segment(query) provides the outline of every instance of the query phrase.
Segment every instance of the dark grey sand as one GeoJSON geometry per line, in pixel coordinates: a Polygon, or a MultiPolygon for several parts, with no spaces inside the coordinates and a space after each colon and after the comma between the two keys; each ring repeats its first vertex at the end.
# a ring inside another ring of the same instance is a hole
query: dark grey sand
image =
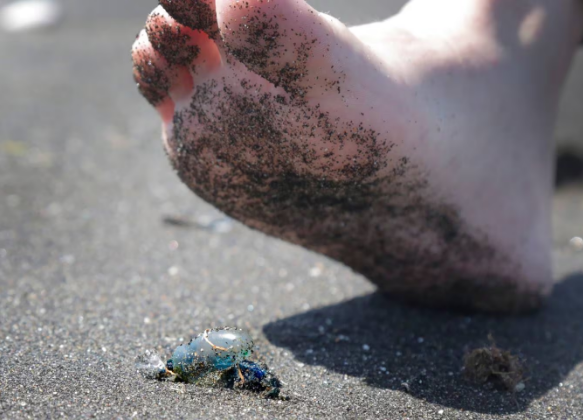
{"type": "MultiPolygon", "coordinates": [[[[0,418],[250,418],[581,419],[583,415],[583,256],[568,247],[569,238],[583,235],[583,189],[575,187],[561,191],[556,198],[555,258],[558,286],[546,309],[532,316],[505,318],[431,311],[402,306],[374,293],[372,285],[339,264],[249,230],[237,223],[226,233],[196,227],[200,217],[222,217],[191,194],[174,176],[160,147],[158,118],[139,96],[132,83],[129,46],[154,1],[130,0],[67,0],[68,19],[54,30],[40,34],[0,35],[0,387],[0,418]],[[149,347],[168,355],[172,348],[204,328],[227,324],[247,328],[256,339],[260,353],[286,384],[289,401],[271,401],[225,391],[144,380],[133,369],[133,357],[149,347]],[[465,351],[486,344],[490,332],[499,346],[524,358],[528,371],[525,391],[516,395],[466,383],[461,368],[465,351]],[[163,222],[170,217],[182,223],[163,222]]],[[[581,141],[583,69],[580,65],[569,90],[558,131],[561,141],[581,141]]],[[[354,24],[382,14],[382,1],[341,2],[330,0],[321,7],[354,24]]]]}

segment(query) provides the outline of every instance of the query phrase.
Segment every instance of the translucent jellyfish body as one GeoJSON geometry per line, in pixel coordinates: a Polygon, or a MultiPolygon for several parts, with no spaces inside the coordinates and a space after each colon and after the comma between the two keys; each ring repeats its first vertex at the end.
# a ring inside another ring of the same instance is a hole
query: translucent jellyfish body
{"type": "Polygon", "coordinates": [[[250,391],[258,393],[267,398],[280,398],[281,383],[272,373],[266,365],[254,362],[246,359],[253,353],[254,342],[247,333],[239,329],[233,328],[208,329],[187,344],[177,347],[165,366],[159,356],[149,351],[136,358],[136,367],[146,378],[162,380],[177,380],[204,386],[222,386],[233,389],[250,391]]]}
{"type": "Polygon", "coordinates": [[[185,382],[196,383],[206,378],[210,374],[216,375],[234,367],[252,354],[254,343],[250,336],[242,330],[234,328],[208,329],[187,344],[177,347],[174,352],[171,359],[167,362],[167,368],[185,382]]]}
{"type": "Polygon", "coordinates": [[[135,365],[137,369],[145,378],[150,379],[161,379],[167,376],[167,370],[165,365],[161,358],[153,351],[149,350],[144,353],[138,356],[135,361],[135,365]]]}

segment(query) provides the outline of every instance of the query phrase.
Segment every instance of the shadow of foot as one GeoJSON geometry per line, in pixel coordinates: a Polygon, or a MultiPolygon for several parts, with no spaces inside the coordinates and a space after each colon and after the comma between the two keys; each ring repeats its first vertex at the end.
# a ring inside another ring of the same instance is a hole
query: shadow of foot
{"type": "Polygon", "coordinates": [[[583,358],[583,275],[569,277],[559,284],[545,309],[529,316],[509,318],[480,315],[467,315],[408,307],[388,300],[383,295],[376,293],[274,322],[264,326],[264,333],[273,344],[291,350],[299,361],[312,365],[321,365],[334,372],[363,378],[370,386],[406,391],[418,398],[442,405],[482,413],[510,413],[524,411],[533,400],[541,396],[557,385],[583,358]],[[468,383],[462,371],[464,354],[469,350],[489,345],[488,334],[493,336],[497,345],[517,355],[524,361],[527,370],[525,391],[515,394],[485,386],[478,386],[468,383]]]}

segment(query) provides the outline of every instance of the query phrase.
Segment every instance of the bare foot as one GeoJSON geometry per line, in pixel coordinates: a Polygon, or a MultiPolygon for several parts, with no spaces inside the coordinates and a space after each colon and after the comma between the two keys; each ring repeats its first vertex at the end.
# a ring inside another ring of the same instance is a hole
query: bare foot
{"type": "Polygon", "coordinates": [[[331,17],[317,12],[302,0],[161,0],[133,47],[134,73],[142,93],[158,110],[163,119],[165,147],[180,177],[196,194],[247,225],[337,259],[361,273],[391,295],[434,306],[446,305],[490,311],[512,312],[536,308],[552,288],[550,253],[550,208],[552,188],[552,133],[558,97],[581,30],[583,16],[576,0],[518,0],[512,3],[489,0],[412,1],[399,15],[387,21],[349,29],[331,17]]]}

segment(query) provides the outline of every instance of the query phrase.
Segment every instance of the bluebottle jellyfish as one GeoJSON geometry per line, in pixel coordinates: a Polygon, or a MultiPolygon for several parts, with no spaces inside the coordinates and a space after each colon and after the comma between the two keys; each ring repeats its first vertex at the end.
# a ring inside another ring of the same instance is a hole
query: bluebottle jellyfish
{"type": "Polygon", "coordinates": [[[187,344],[179,346],[175,349],[170,359],[165,364],[160,357],[153,352],[147,352],[136,359],[136,367],[146,378],[159,380],[166,379],[175,380],[199,385],[214,386],[218,385],[236,389],[253,391],[272,398],[280,396],[281,382],[274,376],[266,365],[247,360],[252,355],[254,344],[252,339],[244,330],[226,327],[224,328],[208,329],[193,339],[187,344]]]}

